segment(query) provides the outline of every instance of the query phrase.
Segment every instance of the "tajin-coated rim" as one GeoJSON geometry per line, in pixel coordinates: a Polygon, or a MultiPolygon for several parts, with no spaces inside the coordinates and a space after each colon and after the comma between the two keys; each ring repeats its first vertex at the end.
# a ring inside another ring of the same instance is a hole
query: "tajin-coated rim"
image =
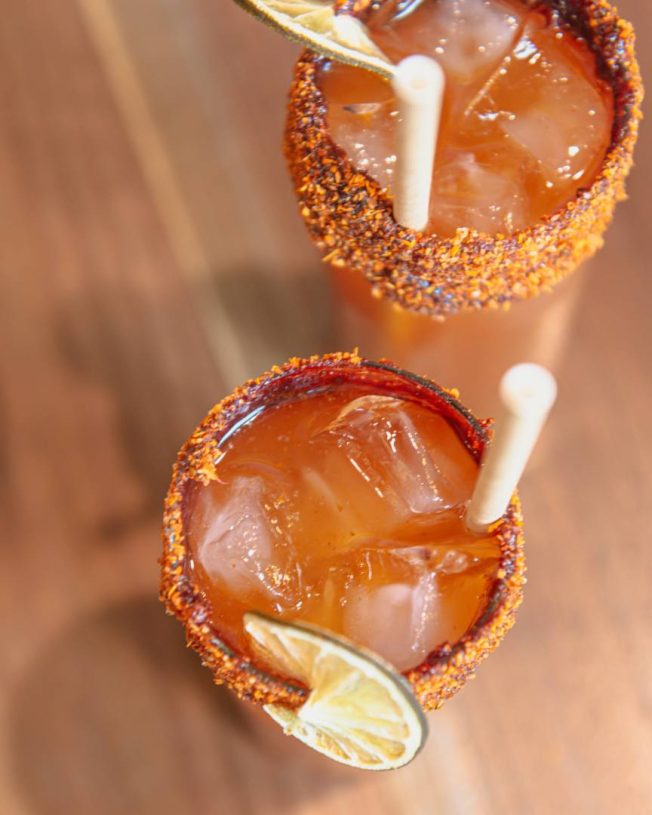
{"type": "MultiPolygon", "coordinates": [[[[548,290],[601,248],[617,203],[623,200],[639,126],[643,89],[634,46],[634,30],[629,23],[621,19],[609,0],[538,0],[529,4],[555,9],[566,26],[585,39],[597,56],[600,74],[614,88],[615,114],[612,140],[600,172],[591,186],[579,190],[567,204],[529,228],[507,235],[489,235],[461,228],[453,238],[444,239],[400,226],[393,219],[391,198],[370,175],[356,171],[345,152],[331,141],[326,120],[327,107],[316,79],[324,58],[305,50],[297,63],[289,102],[285,141],[285,150],[301,213],[313,241],[325,252],[325,261],[365,276],[376,294],[418,312],[440,317],[463,310],[506,307],[513,300],[526,299],[548,290]]],[[[343,9],[364,15],[372,0],[340,3],[343,9]]]]}
{"type": "MultiPolygon", "coordinates": [[[[295,358],[238,388],[210,411],[179,452],[165,501],[161,566],[161,598],[169,612],[177,617],[185,627],[188,644],[198,652],[218,683],[225,683],[241,697],[260,703],[275,703],[297,706],[305,699],[306,689],[298,684],[264,670],[251,658],[231,648],[211,621],[211,605],[193,578],[186,536],[185,502],[193,485],[209,483],[219,470],[219,442],[235,423],[263,404],[272,404],[311,389],[341,382],[372,383],[376,388],[403,395],[441,412],[455,428],[469,450],[479,461],[488,438],[488,423],[479,421],[457,400],[457,391],[448,391],[425,379],[399,369],[388,363],[364,360],[356,354],[339,353],[304,359],[295,358]]],[[[446,644],[434,651],[416,668],[404,672],[424,710],[436,709],[460,689],[513,625],[516,611],[521,602],[525,576],[522,519],[518,496],[514,496],[505,518],[491,531],[500,545],[501,561],[487,607],[480,618],[455,645],[446,644]]]]}

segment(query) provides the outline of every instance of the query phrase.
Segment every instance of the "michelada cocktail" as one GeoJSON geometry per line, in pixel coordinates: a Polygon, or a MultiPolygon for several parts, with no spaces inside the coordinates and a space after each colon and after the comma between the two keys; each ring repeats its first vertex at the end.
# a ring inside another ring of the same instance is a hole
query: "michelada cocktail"
{"type": "MultiPolygon", "coordinates": [[[[518,0],[424,0],[407,4],[386,2],[366,18],[369,35],[395,64],[414,53],[435,57],[446,75],[446,91],[439,129],[428,220],[423,231],[452,239],[460,228],[491,235],[509,235],[526,229],[569,202],[580,188],[590,187],[599,173],[611,142],[614,114],[613,88],[599,72],[596,53],[544,4],[531,5],[518,0]]],[[[326,105],[328,133],[333,142],[344,150],[356,170],[367,173],[392,195],[396,157],[397,100],[390,84],[377,74],[334,61],[322,63],[315,78],[326,105]]]]}
{"type": "Polygon", "coordinates": [[[337,3],[340,15],[357,14],[371,40],[394,65],[413,53],[436,59],[446,77],[427,219],[417,230],[396,222],[394,214],[399,107],[393,85],[385,76],[308,51],[299,60],[290,97],[286,150],[303,218],[334,272],[342,343],[358,343],[365,353],[382,354],[446,381],[451,375],[476,408],[484,406],[476,372],[494,372],[486,378],[493,394],[499,371],[523,356],[551,364],[563,341],[577,287],[567,281],[551,296],[551,289],[599,249],[617,202],[622,199],[637,132],[642,91],[633,45],[633,31],[607,0],[527,2],[523,0],[426,0],[411,2],[337,3]],[[507,313],[508,304],[546,294],[538,304],[520,305],[523,315],[507,313]]]}
{"type": "Polygon", "coordinates": [[[189,643],[198,650],[218,682],[226,682],[243,698],[290,711],[307,702],[308,690],[291,663],[272,660],[255,648],[246,622],[252,611],[290,629],[306,624],[351,644],[354,654],[371,652],[386,663],[397,682],[401,673],[424,710],[435,709],[460,688],[513,624],[524,586],[523,534],[519,503],[510,481],[496,508],[482,509],[483,499],[468,504],[480,487],[479,466],[488,438],[486,424],[475,419],[450,391],[387,364],[368,361],[350,353],[292,361],[239,388],[211,411],[180,452],[166,501],[161,595],[169,610],[184,622],[189,643]]]}

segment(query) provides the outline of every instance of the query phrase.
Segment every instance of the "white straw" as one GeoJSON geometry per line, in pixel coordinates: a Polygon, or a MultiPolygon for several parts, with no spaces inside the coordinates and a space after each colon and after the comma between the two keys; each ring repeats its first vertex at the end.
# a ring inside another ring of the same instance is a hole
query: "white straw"
{"type": "Polygon", "coordinates": [[[405,59],[397,65],[392,83],[397,98],[399,114],[396,149],[397,159],[393,189],[394,199],[394,217],[399,224],[418,231],[424,230],[428,222],[433,170],[445,83],[444,72],[436,61],[425,56],[415,55],[405,59]]]}
{"type": "Polygon", "coordinates": [[[557,386],[553,375],[544,367],[533,364],[520,364],[508,370],[500,383],[500,395],[504,410],[497,423],[492,443],[484,457],[480,473],[466,514],[466,525],[472,531],[481,532],[501,518],[507,508],[557,395],[557,386]]]}

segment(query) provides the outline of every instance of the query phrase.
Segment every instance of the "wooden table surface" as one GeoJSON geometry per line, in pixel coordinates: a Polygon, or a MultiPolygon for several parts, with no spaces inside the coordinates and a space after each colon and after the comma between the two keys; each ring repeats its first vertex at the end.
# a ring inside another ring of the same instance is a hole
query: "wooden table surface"
{"type": "MultiPolygon", "coordinates": [[[[652,143],[644,128],[628,203],[622,206],[592,275],[560,373],[564,402],[557,410],[540,463],[524,482],[530,568],[526,602],[515,630],[463,693],[433,718],[429,747],[411,766],[397,773],[324,778],[258,748],[223,693],[183,644],[182,632],[157,603],[160,504],[175,451],[198,420],[232,385],[290,355],[329,350],[324,276],[296,213],[279,146],[286,89],[295,49],[223,0],[0,0],[0,315],[1,436],[0,705],[0,811],[3,815],[336,814],[545,815],[549,813],[635,815],[652,812],[652,405],[649,231],[652,143]]],[[[636,21],[644,73],[652,55],[652,18],[641,0],[621,0],[621,10],[636,21]]]]}

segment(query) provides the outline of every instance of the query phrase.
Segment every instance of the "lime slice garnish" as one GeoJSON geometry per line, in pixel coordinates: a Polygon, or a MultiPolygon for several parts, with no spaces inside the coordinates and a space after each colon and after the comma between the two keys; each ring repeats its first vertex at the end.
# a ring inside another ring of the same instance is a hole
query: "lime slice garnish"
{"type": "Polygon", "coordinates": [[[335,14],[333,2],[323,2],[319,0],[235,0],[238,4],[267,24],[279,30],[289,38],[297,41],[309,48],[336,60],[372,70],[389,79],[393,76],[394,66],[369,37],[363,23],[355,17],[345,14],[335,14]]]}
{"type": "Polygon", "coordinates": [[[310,625],[289,623],[251,612],[244,615],[244,626],[257,652],[266,663],[283,675],[300,680],[311,690],[306,701],[298,710],[276,704],[265,705],[264,709],[285,731],[319,752],[338,762],[362,769],[387,770],[402,767],[414,758],[426,741],[427,727],[425,717],[407,681],[381,659],[328,632],[310,625]]]}

